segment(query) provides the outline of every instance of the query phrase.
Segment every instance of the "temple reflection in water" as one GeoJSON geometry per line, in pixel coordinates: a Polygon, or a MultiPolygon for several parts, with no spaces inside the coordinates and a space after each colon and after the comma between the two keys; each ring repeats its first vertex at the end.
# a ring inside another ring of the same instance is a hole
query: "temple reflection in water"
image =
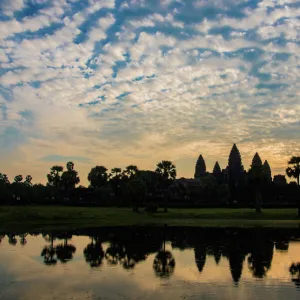
{"type": "MultiPolygon", "coordinates": [[[[93,269],[101,268],[104,264],[110,266],[119,266],[127,270],[132,270],[138,265],[150,259],[155,276],[164,279],[168,278],[176,272],[177,261],[173,252],[189,250],[193,250],[194,262],[200,275],[206,270],[207,259],[213,258],[216,266],[220,265],[223,260],[227,260],[232,280],[235,284],[239,283],[245,268],[253,277],[262,279],[267,277],[272,265],[273,256],[275,251],[281,254],[288,253],[289,243],[298,241],[300,234],[299,229],[250,229],[215,229],[193,228],[178,228],[159,227],[155,228],[104,228],[87,231],[75,232],[53,232],[30,234],[9,234],[0,236],[0,243],[6,241],[9,246],[17,246],[28,247],[28,238],[35,234],[39,239],[42,235],[44,245],[40,250],[36,249],[46,267],[61,264],[67,264],[72,261],[77,251],[76,238],[81,237],[89,238],[89,242],[85,245],[81,254],[86,263],[93,269]]],[[[294,261],[289,265],[291,280],[299,287],[300,266],[299,266],[300,256],[298,261],[294,261]]]]}

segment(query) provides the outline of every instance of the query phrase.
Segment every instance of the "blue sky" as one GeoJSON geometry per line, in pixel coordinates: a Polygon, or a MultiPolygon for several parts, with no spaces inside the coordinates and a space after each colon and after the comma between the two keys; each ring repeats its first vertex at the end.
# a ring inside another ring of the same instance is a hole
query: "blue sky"
{"type": "Polygon", "coordinates": [[[45,181],[45,174],[54,161],[62,165],[69,159],[73,159],[84,181],[90,168],[95,165],[104,165],[108,168],[121,167],[135,163],[141,168],[153,169],[159,160],[170,159],[176,163],[179,176],[192,177],[196,158],[202,153],[210,169],[216,160],[225,168],[232,143],[237,142],[247,169],[254,154],[258,150],[263,160],[268,158],[274,173],[283,173],[289,156],[300,154],[300,88],[300,0],[190,0],[98,0],[1,0],[0,8],[0,171],[11,175],[31,173],[36,181],[45,181]]]}

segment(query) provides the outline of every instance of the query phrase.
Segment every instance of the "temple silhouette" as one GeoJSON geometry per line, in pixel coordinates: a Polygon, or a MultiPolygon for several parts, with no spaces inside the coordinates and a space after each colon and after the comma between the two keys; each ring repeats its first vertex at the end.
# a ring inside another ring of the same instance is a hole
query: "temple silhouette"
{"type": "MultiPolygon", "coordinates": [[[[244,168],[240,152],[235,143],[230,152],[228,160],[228,164],[225,169],[221,169],[221,168],[217,160],[214,166],[212,173],[207,172],[205,161],[201,153],[196,163],[194,179],[199,181],[205,177],[213,176],[218,182],[226,182],[231,184],[236,185],[245,181],[248,172],[244,168]]],[[[256,152],[252,160],[251,169],[256,168],[262,168],[263,174],[267,182],[272,182],[272,178],[271,169],[269,164],[266,159],[263,164],[258,152],[256,152]]]]}
{"type": "Polygon", "coordinates": [[[254,155],[250,166],[248,170],[245,169],[240,152],[236,144],[233,145],[229,153],[227,166],[222,169],[218,161],[215,162],[212,172],[208,172],[204,158],[201,153],[196,161],[194,178],[183,178],[176,179],[171,187],[171,192],[170,201],[194,205],[209,206],[234,204],[247,207],[252,205],[256,196],[262,200],[265,206],[274,206],[296,205],[296,185],[288,185],[286,180],[285,175],[275,175],[272,180],[272,171],[267,159],[263,162],[257,151],[254,155]],[[259,195],[255,195],[258,189],[259,195]]]}

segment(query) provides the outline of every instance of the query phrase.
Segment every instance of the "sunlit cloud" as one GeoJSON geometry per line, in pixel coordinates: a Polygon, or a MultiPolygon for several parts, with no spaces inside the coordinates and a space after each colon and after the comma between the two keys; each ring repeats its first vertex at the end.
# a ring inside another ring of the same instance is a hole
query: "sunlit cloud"
{"type": "Polygon", "coordinates": [[[193,177],[194,162],[201,152],[206,159],[208,167],[212,167],[217,159],[225,168],[232,143],[237,142],[247,169],[256,150],[269,161],[274,173],[283,173],[289,156],[300,152],[300,137],[297,133],[299,126],[299,60],[300,6],[295,1],[281,0],[242,1],[228,0],[204,1],[200,0],[188,1],[169,0],[163,1],[73,1],[58,0],[52,1],[2,1],[0,7],[0,119],[1,171],[13,176],[22,171],[31,173],[36,181],[44,181],[46,173],[53,161],[41,160],[36,164],[37,157],[71,157],[78,161],[79,172],[85,179],[89,169],[96,163],[105,165],[109,168],[135,163],[141,168],[153,168],[160,159],[170,159],[178,164],[178,176],[193,177]]]}

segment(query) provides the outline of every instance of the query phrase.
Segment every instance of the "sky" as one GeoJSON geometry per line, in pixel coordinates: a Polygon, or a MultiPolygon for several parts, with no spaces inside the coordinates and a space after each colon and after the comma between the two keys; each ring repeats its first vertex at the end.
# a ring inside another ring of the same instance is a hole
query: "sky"
{"type": "Polygon", "coordinates": [[[0,172],[8,174],[11,180],[16,174],[33,175],[33,182],[46,182],[46,174],[53,165],[64,165],[72,159],[84,185],[89,171],[94,165],[104,165],[109,169],[134,164],[140,168],[153,170],[160,160],[172,160],[176,166],[178,177],[193,177],[196,160],[201,153],[210,172],[216,160],[225,169],[232,144],[236,143],[240,151],[245,169],[249,167],[256,151],[270,163],[273,174],[284,174],[290,156],[300,154],[300,1],[291,0],[72,0],[0,0],[0,172]]]}

